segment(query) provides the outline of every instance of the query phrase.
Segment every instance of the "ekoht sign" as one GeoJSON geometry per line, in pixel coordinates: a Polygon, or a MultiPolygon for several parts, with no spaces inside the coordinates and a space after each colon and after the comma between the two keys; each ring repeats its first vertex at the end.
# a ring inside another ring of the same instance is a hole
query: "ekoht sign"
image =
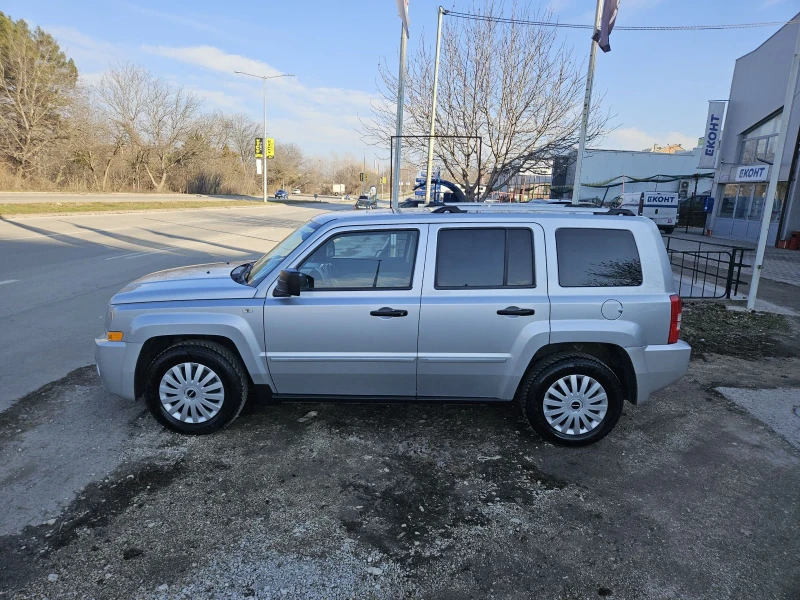
{"type": "Polygon", "coordinates": [[[717,101],[710,101],[706,125],[704,143],[701,149],[701,153],[698,168],[705,169],[715,169],[717,156],[719,152],[721,139],[721,132],[725,107],[725,102],[717,101]]]}
{"type": "Polygon", "coordinates": [[[765,165],[743,165],[736,168],[735,182],[749,182],[766,181],[769,173],[769,166],[765,165]]]}
{"type": "Polygon", "coordinates": [[[654,191],[645,193],[644,202],[644,207],[678,207],[678,192],[664,192],[654,191]]]}

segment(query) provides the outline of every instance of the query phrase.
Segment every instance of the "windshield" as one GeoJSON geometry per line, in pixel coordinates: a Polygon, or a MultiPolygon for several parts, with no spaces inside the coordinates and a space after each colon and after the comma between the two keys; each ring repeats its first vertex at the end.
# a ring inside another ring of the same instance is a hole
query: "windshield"
{"type": "Polygon", "coordinates": [[[320,224],[310,221],[295,231],[282,241],[266,254],[254,263],[247,278],[247,284],[257,283],[273,270],[274,268],[314,232],[322,226],[320,224]]]}

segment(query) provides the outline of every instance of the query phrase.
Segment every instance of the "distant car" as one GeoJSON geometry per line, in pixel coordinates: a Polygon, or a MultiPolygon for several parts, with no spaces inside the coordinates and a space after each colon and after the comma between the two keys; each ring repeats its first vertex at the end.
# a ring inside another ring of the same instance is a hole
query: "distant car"
{"type": "Polygon", "coordinates": [[[289,198],[289,194],[286,190],[280,189],[278,190],[277,190],[274,197],[277,199],[287,199],[289,198]]]}
{"type": "Polygon", "coordinates": [[[399,208],[417,208],[424,205],[424,199],[408,198],[398,204],[399,208]]]}
{"type": "Polygon", "coordinates": [[[377,199],[372,199],[367,195],[360,195],[356,201],[354,207],[355,211],[361,208],[369,209],[373,209],[377,208],[377,199]]]}
{"type": "Polygon", "coordinates": [[[292,192],[292,194],[298,195],[302,193],[300,189],[299,188],[295,188],[292,192]]]}

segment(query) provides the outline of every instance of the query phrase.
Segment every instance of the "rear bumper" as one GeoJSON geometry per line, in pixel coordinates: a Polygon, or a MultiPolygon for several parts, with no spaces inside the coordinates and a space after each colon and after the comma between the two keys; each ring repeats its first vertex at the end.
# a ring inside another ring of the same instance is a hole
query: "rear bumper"
{"type": "Polygon", "coordinates": [[[683,377],[687,371],[690,358],[691,348],[685,341],[679,341],[675,344],[663,345],[654,345],[637,348],[626,348],[630,357],[636,374],[637,384],[637,395],[635,404],[641,404],[649,400],[651,394],[670,385],[683,377]]]}
{"type": "Polygon", "coordinates": [[[141,344],[126,342],[110,342],[103,338],[95,338],[95,360],[99,376],[104,388],[109,392],[130,400],[135,399],[134,388],[134,381],[136,364],[141,346],[141,344]]]}

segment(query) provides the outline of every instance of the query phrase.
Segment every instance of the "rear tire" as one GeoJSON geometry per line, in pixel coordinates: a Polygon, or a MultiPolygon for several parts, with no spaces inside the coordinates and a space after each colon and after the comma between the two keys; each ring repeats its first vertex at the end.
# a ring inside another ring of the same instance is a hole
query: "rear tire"
{"type": "Polygon", "coordinates": [[[675,227],[667,227],[662,230],[666,235],[669,235],[673,233],[675,229],[675,227]]]}
{"type": "Polygon", "coordinates": [[[620,382],[613,370],[596,358],[590,355],[560,353],[545,359],[526,376],[519,397],[523,412],[536,433],[546,440],[556,444],[575,447],[591,444],[603,438],[614,428],[622,413],[623,394],[620,382]]]}
{"type": "Polygon", "coordinates": [[[145,381],[144,397],[148,408],[157,421],[167,428],[180,433],[203,435],[214,432],[227,426],[239,415],[247,400],[249,384],[248,376],[238,356],[222,345],[212,342],[198,340],[178,343],[170,347],[157,356],[148,368],[145,381]]]}

